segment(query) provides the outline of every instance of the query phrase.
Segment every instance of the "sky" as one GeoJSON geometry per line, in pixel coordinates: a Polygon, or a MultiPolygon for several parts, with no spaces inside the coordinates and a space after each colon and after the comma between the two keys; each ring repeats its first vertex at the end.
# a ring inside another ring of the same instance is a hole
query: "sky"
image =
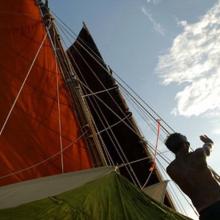
{"type": "MultiPolygon", "coordinates": [[[[147,102],[177,131],[186,135],[194,149],[202,145],[199,136],[204,133],[211,137],[215,143],[212,154],[207,162],[220,174],[220,163],[219,159],[220,151],[220,97],[220,53],[220,1],[216,0],[127,0],[114,1],[100,0],[87,1],[83,0],[49,0],[51,10],[77,33],[81,30],[83,20],[86,23],[106,63],[124,80],[147,102]]],[[[143,122],[138,118],[139,127],[143,128],[146,139],[150,138],[143,122]]],[[[160,142],[160,147],[164,150],[164,145],[160,142]]],[[[194,217],[189,209],[188,214],[194,217]]]]}

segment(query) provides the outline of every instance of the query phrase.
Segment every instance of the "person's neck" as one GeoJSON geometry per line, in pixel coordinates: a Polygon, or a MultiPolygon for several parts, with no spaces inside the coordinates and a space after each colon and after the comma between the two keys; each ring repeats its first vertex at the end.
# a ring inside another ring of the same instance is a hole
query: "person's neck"
{"type": "Polygon", "coordinates": [[[185,150],[181,150],[179,151],[175,154],[176,158],[181,158],[186,157],[189,153],[189,152],[185,150]]]}

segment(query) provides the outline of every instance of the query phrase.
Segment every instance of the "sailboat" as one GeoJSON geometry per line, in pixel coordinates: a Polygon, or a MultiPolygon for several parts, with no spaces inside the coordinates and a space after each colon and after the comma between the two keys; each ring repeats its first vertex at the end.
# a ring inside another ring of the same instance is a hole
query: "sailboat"
{"type": "MultiPolygon", "coordinates": [[[[0,197],[0,219],[169,219],[189,219],[157,201],[140,190],[142,186],[151,186],[162,181],[160,174],[155,168],[154,159],[148,148],[148,143],[144,140],[114,79],[110,68],[106,65],[85,24],[82,29],[77,39],[67,51],[63,48],[57,29],[48,7],[48,3],[37,0],[23,0],[17,1],[9,0],[3,2],[0,6],[0,27],[1,31],[0,40],[0,84],[0,197]]],[[[175,207],[167,191],[164,195],[166,206],[175,207]]]]}

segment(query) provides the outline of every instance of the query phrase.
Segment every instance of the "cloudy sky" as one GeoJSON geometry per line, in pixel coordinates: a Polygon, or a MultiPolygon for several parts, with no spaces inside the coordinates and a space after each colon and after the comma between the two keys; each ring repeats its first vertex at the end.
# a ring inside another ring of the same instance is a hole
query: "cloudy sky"
{"type": "MultiPolygon", "coordinates": [[[[175,95],[176,103],[176,107],[173,112],[176,114],[182,115],[187,117],[205,115],[210,116],[215,115],[219,115],[220,111],[220,86],[220,43],[219,39],[220,29],[220,2],[218,2],[194,23],[188,23],[187,20],[179,21],[178,23],[183,29],[181,33],[175,37],[170,48],[169,48],[167,53],[159,57],[158,70],[164,85],[168,85],[172,83],[177,84],[182,84],[185,86],[175,95]]],[[[162,33],[155,28],[158,32],[162,33]]]]}
{"type": "MultiPolygon", "coordinates": [[[[208,134],[216,143],[212,155],[208,160],[211,165],[216,171],[220,172],[220,163],[219,159],[220,151],[220,40],[220,1],[216,0],[141,0],[101,1],[95,0],[91,1],[75,0],[53,0],[51,3],[51,9],[69,25],[78,34],[82,24],[82,20],[86,22],[106,62],[145,100],[176,130],[186,135],[189,139],[194,149],[202,145],[199,140],[199,134],[208,134]]],[[[140,120],[137,121],[142,129],[143,128],[146,138],[148,139],[148,131],[145,124],[140,120]]],[[[164,148],[162,142],[160,148],[164,148]]],[[[189,213],[193,212],[188,210],[189,213]]]]}

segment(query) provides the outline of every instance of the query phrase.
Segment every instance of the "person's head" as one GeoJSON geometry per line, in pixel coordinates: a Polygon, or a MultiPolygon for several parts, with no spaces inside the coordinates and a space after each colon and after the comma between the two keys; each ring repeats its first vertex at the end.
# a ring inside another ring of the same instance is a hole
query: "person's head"
{"type": "Polygon", "coordinates": [[[180,151],[180,150],[184,148],[188,151],[190,144],[187,139],[186,136],[183,135],[179,133],[174,133],[170,135],[169,135],[165,142],[165,144],[170,151],[171,151],[175,154],[180,151]]]}

